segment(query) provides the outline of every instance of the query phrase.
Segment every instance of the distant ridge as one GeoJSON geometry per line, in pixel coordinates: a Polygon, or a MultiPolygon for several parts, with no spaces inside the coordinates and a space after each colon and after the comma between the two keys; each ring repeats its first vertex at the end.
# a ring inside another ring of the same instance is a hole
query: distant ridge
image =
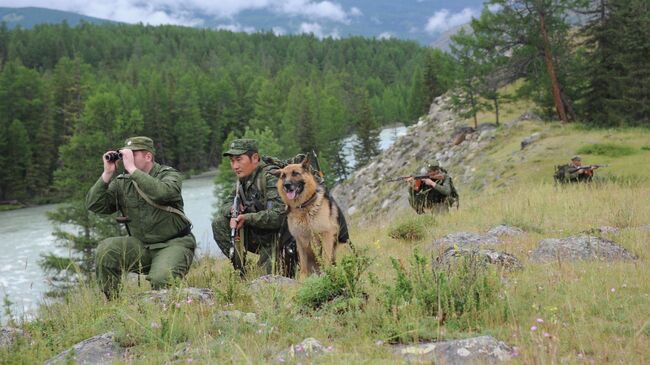
{"type": "Polygon", "coordinates": [[[31,28],[38,24],[48,23],[52,24],[63,23],[65,20],[71,26],[76,26],[82,21],[96,24],[111,23],[116,23],[109,20],[86,16],[75,13],[49,9],[33,7],[14,8],[4,7],[0,7],[0,22],[4,22],[9,29],[19,26],[22,28],[31,28]]]}

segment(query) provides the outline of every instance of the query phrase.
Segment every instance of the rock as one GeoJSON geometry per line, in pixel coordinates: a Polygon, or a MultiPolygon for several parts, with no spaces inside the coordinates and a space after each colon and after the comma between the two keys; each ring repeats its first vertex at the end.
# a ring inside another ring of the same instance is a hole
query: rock
{"type": "Polygon", "coordinates": [[[482,123],[480,124],[479,124],[476,130],[480,132],[489,131],[493,130],[497,128],[497,125],[494,123],[482,123]]]}
{"type": "Polygon", "coordinates": [[[241,322],[250,324],[255,325],[260,325],[264,326],[265,324],[259,322],[257,314],[248,312],[244,312],[237,310],[231,311],[224,311],[216,312],[213,317],[214,322],[221,322],[226,321],[241,322]]]}
{"type": "Polygon", "coordinates": [[[417,345],[393,345],[393,352],[409,363],[423,363],[441,365],[490,364],[495,364],[513,359],[513,350],[503,342],[496,339],[490,336],[481,336],[479,337],[457,340],[416,344],[417,345]]]}
{"type": "Polygon", "coordinates": [[[620,229],[616,227],[606,226],[599,226],[601,227],[594,228],[584,231],[584,233],[589,234],[618,234],[620,231],[620,229]]]}
{"type": "Polygon", "coordinates": [[[454,232],[456,233],[451,233],[433,242],[437,245],[454,246],[469,246],[492,245],[500,243],[497,237],[493,235],[481,235],[476,233],[468,232],[454,232]]]}
{"type": "Polygon", "coordinates": [[[510,271],[522,270],[523,266],[518,258],[508,253],[496,251],[491,249],[458,248],[450,247],[444,251],[444,253],[436,258],[433,263],[434,267],[447,267],[460,258],[467,257],[472,259],[476,257],[486,264],[490,264],[498,266],[501,270],[510,271]]]}
{"type": "Polygon", "coordinates": [[[541,117],[534,113],[530,111],[528,111],[524,113],[515,120],[519,121],[523,121],[530,120],[541,121],[542,119],[541,117]]]}
{"type": "Polygon", "coordinates": [[[75,345],[71,348],[46,361],[43,365],[66,364],[112,364],[116,362],[122,362],[126,351],[113,341],[114,335],[111,331],[85,340],[75,345]]]}
{"type": "Polygon", "coordinates": [[[182,288],[175,290],[164,289],[160,290],[153,290],[143,293],[146,301],[157,302],[161,302],[165,303],[170,301],[172,298],[179,298],[190,303],[194,301],[208,304],[209,305],[214,305],[214,294],[211,289],[190,287],[188,288],[182,288]],[[170,296],[174,297],[170,298],[170,296]]]}
{"type": "Polygon", "coordinates": [[[309,360],[325,353],[333,352],[333,348],[330,346],[326,348],[317,340],[313,338],[306,338],[299,344],[290,346],[288,350],[285,350],[277,354],[276,358],[276,362],[285,362],[291,359],[295,359],[299,361],[309,360]]]}
{"type": "Polygon", "coordinates": [[[521,149],[523,149],[527,146],[540,139],[542,135],[538,132],[533,133],[533,134],[521,141],[521,149]]]}
{"type": "Polygon", "coordinates": [[[487,234],[499,237],[500,236],[518,236],[523,234],[524,232],[523,230],[517,227],[500,224],[488,230],[487,234]]]}
{"type": "Polygon", "coordinates": [[[619,260],[636,260],[636,256],[614,242],[606,239],[589,235],[579,235],[560,239],[556,238],[552,238],[541,240],[538,247],[532,253],[531,260],[538,262],[555,261],[559,258],[564,261],[596,259],[608,261],[619,260]]]}
{"type": "Polygon", "coordinates": [[[287,277],[276,275],[264,275],[252,281],[250,286],[251,290],[255,293],[259,292],[262,288],[270,286],[274,286],[284,288],[291,288],[296,287],[301,285],[301,283],[293,279],[287,277]]]}
{"type": "Polygon", "coordinates": [[[12,327],[4,326],[0,328],[0,349],[8,348],[14,345],[17,338],[23,336],[24,332],[22,330],[12,327]]]}

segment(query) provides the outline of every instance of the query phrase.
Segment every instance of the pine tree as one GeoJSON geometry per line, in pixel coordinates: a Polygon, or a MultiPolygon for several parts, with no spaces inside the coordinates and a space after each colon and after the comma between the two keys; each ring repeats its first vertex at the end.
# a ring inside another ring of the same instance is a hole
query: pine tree
{"type": "Polygon", "coordinates": [[[427,105],[426,100],[427,97],[425,87],[423,80],[424,80],[421,68],[416,66],[415,70],[413,72],[409,96],[408,107],[408,114],[410,121],[416,121],[421,116],[427,113],[429,105],[427,105]]]}
{"type": "Polygon", "coordinates": [[[355,169],[364,166],[370,162],[374,157],[380,153],[379,142],[379,132],[375,120],[368,102],[368,96],[365,90],[358,90],[358,102],[359,106],[358,113],[355,117],[356,121],[356,128],[357,142],[353,147],[356,162],[355,169]]]}

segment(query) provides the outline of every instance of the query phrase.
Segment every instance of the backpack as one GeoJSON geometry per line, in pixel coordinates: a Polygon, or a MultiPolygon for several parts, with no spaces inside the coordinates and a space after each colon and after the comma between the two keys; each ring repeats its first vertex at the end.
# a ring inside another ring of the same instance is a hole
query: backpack
{"type": "Polygon", "coordinates": [[[450,195],[448,199],[448,203],[451,208],[455,203],[458,210],[459,206],[459,195],[457,190],[454,184],[453,183],[453,178],[448,174],[447,170],[441,167],[440,166],[440,170],[445,173],[445,175],[449,176],[450,189],[451,191],[450,195]]]}
{"type": "Polygon", "coordinates": [[[571,166],[567,164],[563,165],[556,165],[555,167],[555,171],[553,177],[555,182],[558,183],[564,183],[568,182],[568,170],[569,170],[571,166]]]}

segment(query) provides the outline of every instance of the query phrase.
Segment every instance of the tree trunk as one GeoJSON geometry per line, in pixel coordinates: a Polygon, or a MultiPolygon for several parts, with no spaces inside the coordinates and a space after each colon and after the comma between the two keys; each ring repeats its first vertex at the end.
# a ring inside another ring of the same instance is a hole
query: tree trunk
{"type": "Polygon", "coordinates": [[[552,53],[545,24],[545,15],[543,9],[538,9],[540,22],[540,29],[544,45],[544,57],[548,72],[552,85],[552,91],[555,107],[562,124],[566,124],[567,120],[565,109],[563,104],[557,79],[554,67],[552,53]]]}

